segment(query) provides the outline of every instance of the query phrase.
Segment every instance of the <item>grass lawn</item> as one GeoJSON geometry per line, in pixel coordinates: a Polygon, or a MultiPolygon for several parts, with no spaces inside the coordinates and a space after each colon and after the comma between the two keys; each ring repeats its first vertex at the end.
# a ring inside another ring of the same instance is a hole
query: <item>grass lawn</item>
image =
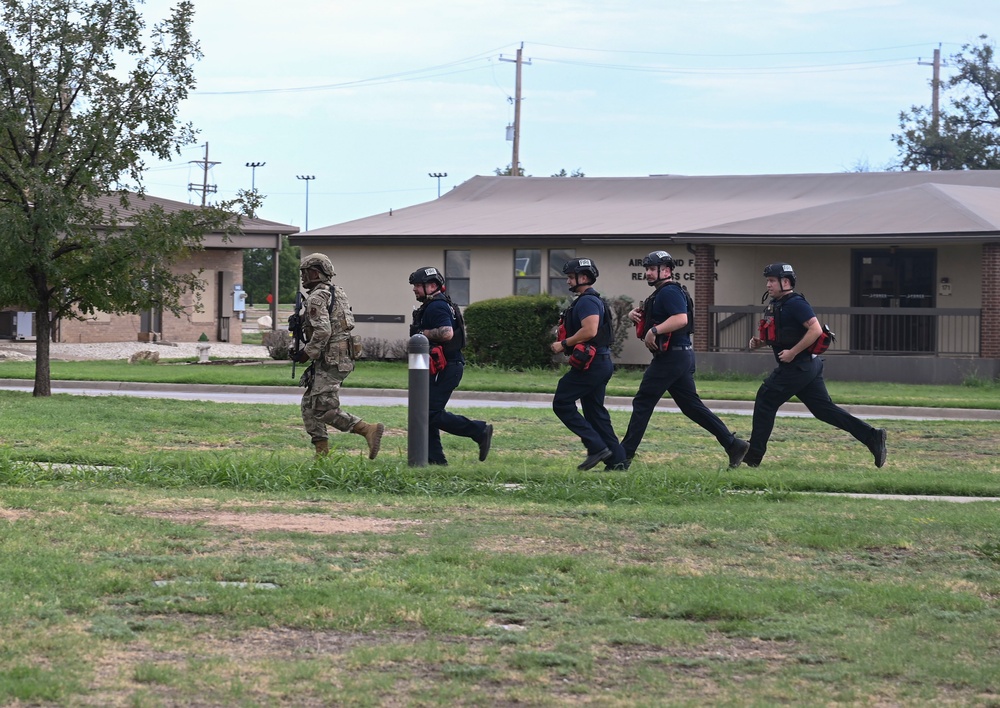
{"type": "MultiPolygon", "coordinates": [[[[237,365],[222,363],[200,365],[191,360],[164,361],[159,364],[129,364],[123,361],[51,361],[51,376],[54,381],[63,380],[99,381],[104,380],[158,383],[215,384],[277,386],[295,386],[299,377],[291,377],[291,363],[270,361],[263,363],[237,365]]],[[[967,385],[941,386],[889,383],[876,384],[827,380],[831,395],[837,403],[906,406],[1000,409],[1000,383],[972,380],[967,385]]],[[[563,370],[539,369],[516,372],[487,367],[467,366],[460,391],[502,391],[552,394],[563,370]]],[[[345,383],[345,388],[378,388],[405,389],[408,384],[408,371],[405,363],[369,362],[361,361],[345,383]]],[[[761,380],[769,371],[765,363],[760,376],[698,376],[699,392],[704,399],[752,401],[761,380]]],[[[635,369],[619,369],[608,386],[608,396],[634,396],[643,373],[635,369]]],[[[29,379],[34,377],[34,361],[0,362],[0,378],[29,379]]]]}
{"type": "MultiPolygon", "coordinates": [[[[841,432],[808,418],[779,418],[767,459],[760,468],[728,470],[718,443],[679,414],[657,414],[629,473],[576,472],[584,451],[547,410],[528,409],[468,410],[496,425],[493,453],[481,464],[471,441],[445,437],[449,467],[410,468],[406,465],[405,408],[359,408],[352,411],[389,427],[379,459],[367,461],[361,436],[334,434],[331,457],[315,461],[295,407],[60,395],[45,399],[0,390],[0,576],[3,643],[0,652],[0,704],[23,705],[723,705],[995,705],[1000,686],[1000,507],[997,502],[886,501],[802,493],[837,490],[1000,496],[1000,422],[882,421],[889,431],[889,463],[876,470],[866,449],[841,432]]],[[[749,417],[723,416],[734,431],[748,433],[749,417]]],[[[628,413],[612,412],[616,430],[624,430],[628,413]]]]}

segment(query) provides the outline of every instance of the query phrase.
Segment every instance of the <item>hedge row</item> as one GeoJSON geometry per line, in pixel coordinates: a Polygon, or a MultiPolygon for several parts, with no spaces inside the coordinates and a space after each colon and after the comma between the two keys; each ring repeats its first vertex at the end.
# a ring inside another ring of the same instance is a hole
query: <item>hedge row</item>
{"type": "Polygon", "coordinates": [[[514,296],[480,301],[470,304],[464,311],[467,330],[467,341],[465,352],[467,359],[478,364],[489,364],[512,369],[522,369],[547,366],[551,364],[552,356],[549,347],[552,341],[561,310],[560,306],[561,300],[548,295],[514,296]]]}

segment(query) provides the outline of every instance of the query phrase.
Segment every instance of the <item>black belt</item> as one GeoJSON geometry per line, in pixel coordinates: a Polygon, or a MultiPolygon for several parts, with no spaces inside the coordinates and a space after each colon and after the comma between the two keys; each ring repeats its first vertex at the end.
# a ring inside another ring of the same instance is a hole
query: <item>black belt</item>
{"type": "Polygon", "coordinates": [[[667,351],[689,351],[693,350],[693,346],[689,345],[680,345],[678,346],[671,346],[667,351]]]}

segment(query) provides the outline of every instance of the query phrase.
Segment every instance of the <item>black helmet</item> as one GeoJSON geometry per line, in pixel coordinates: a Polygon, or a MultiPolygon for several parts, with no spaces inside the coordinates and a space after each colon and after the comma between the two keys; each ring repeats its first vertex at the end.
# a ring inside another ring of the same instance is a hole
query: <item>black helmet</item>
{"type": "Polygon", "coordinates": [[[421,267],[409,275],[409,284],[425,284],[430,282],[434,282],[443,288],[445,284],[445,280],[436,267],[421,267]]]}
{"type": "Polygon", "coordinates": [[[793,287],[796,282],[796,275],[793,268],[790,264],[782,262],[776,262],[768,265],[763,269],[763,277],[774,277],[779,279],[788,278],[793,287]]]}
{"type": "Polygon", "coordinates": [[[562,268],[562,272],[567,275],[573,274],[577,275],[584,273],[591,275],[592,282],[597,280],[599,272],[595,262],[588,258],[580,258],[567,261],[562,268]]]}
{"type": "Polygon", "coordinates": [[[649,253],[643,258],[642,263],[643,267],[660,266],[667,266],[673,268],[675,267],[675,263],[671,256],[668,252],[662,250],[649,253]]]}

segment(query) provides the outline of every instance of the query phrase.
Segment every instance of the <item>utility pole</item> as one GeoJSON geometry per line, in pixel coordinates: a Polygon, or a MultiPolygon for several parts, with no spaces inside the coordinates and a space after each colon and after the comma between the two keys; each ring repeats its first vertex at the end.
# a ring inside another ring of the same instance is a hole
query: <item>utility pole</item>
{"type": "Polygon", "coordinates": [[[297,179],[306,181],[305,224],[305,231],[309,231],[309,187],[310,181],[315,180],[315,175],[297,175],[297,179]]]}
{"type": "Polygon", "coordinates": [[[205,150],[205,155],[203,160],[188,161],[189,163],[201,165],[203,170],[203,180],[201,186],[189,183],[188,187],[189,191],[201,192],[201,206],[206,206],[207,198],[208,193],[217,193],[217,185],[208,185],[208,174],[211,167],[221,163],[217,161],[209,161],[209,145],[207,141],[204,146],[205,150]]]}
{"type": "Polygon", "coordinates": [[[918,65],[929,65],[933,67],[932,82],[932,127],[935,134],[938,134],[940,115],[939,103],[940,87],[940,72],[941,66],[940,45],[933,53],[933,61],[929,63],[918,60],[918,65]]]}
{"type": "Polygon", "coordinates": [[[522,96],[522,64],[532,65],[530,59],[526,62],[522,61],[523,41],[517,51],[515,60],[505,59],[502,55],[499,61],[512,62],[516,63],[516,82],[515,87],[514,110],[513,149],[512,153],[511,172],[511,176],[520,176],[519,161],[520,119],[520,115],[522,96]]]}

